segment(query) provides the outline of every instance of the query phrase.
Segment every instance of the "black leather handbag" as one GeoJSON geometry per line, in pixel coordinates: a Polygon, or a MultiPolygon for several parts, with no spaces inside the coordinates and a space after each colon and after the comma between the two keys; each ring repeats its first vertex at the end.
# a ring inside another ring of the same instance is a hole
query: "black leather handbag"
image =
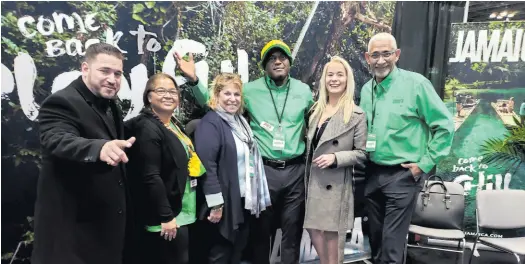
{"type": "Polygon", "coordinates": [[[411,224],[412,224],[424,227],[440,229],[452,229],[463,230],[463,226],[465,202],[464,191],[462,184],[451,182],[444,182],[440,176],[430,176],[423,188],[418,195],[416,205],[413,214],[411,224]]]}

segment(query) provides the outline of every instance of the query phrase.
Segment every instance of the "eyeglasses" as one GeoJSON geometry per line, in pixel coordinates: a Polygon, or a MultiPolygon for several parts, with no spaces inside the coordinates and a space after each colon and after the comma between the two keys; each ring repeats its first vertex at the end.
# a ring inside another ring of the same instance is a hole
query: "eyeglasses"
{"type": "Polygon", "coordinates": [[[156,93],[156,94],[160,96],[164,96],[168,93],[173,97],[175,97],[179,95],[179,94],[178,90],[174,89],[170,89],[170,90],[163,88],[158,88],[156,89],[155,89],[150,90],[156,93]]]}
{"type": "Polygon", "coordinates": [[[388,59],[391,55],[395,53],[395,51],[385,51],[383,52],[375,52],[370,54],[369,52],[369,55],[372,59],[377,60],[381,57],[388,59]]]}

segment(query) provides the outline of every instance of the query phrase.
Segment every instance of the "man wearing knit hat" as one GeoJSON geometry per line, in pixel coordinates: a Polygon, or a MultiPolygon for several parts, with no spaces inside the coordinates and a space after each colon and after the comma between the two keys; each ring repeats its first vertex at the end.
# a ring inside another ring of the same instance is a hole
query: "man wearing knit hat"
{"type": "MultiPolygon", "coordinates": [[[[285,43],[279,40],[272,40],[265,45],[261,51],[261,65],[265,71],[265,76],[243,85],[243,98],[250,121],[250,125],[261,150],[272,203],[271,209],[263,214],[260,218],[250,224],[250,242],[255,243],[251,248],[253,256],[252,263],[269,263],[270,243],[270,236],[275,234],[275,230],[278,226],[282,229],[281,252],[281,263],[299,263],[300,245],[303,230],[305,191],[304,179],[305,169],[305,137],[307,114],[313,102],[312,94],[308,85],[289,76],[290,67],[293,61],[290,49],[285,43]]],[[[196,98],[199,104],[205,105],[209,97],[207,88],[199,83],[195,73],[195,64],[191,53],[188,61],[183,60],[181,54],[175,54],[178,67],[189,80],[196,98]]]]}

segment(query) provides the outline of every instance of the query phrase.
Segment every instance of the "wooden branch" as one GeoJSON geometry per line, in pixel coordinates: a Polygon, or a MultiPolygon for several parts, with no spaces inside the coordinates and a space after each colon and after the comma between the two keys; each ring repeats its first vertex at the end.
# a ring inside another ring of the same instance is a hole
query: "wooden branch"
{"type": "Polygon", "coordinates": [[[360,13],[356,13],[354,18],[366,24],[368,24],[384,30],[386,30],[389,32],[391,32],[391,27],[382,23],[378,21],[365,16],[360,13]]]}
{"type": "Polygon", "coordinates": [[[150,52],[146,47],[148,42],[151,37],[150,36],[146,36],[146,37],[143,44],[143,49],[144,53],[145,54],[141,55],[141,60],[140,60],[142,64],[147,65],[149,60],[150,52]]]}

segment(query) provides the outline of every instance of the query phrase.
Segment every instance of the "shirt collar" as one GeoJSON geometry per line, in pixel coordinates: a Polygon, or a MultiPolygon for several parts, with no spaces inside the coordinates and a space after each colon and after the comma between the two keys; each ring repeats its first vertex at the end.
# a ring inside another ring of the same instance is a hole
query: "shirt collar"
{"type": "Polygon", "coordinates": [[[287,82],[281,86],[277,86],[275,83],[275,81],[271,79],[268,75],[265,75],[265,82],[269,88],[273,90],[277,90],[286,86],[289,86],[291,77],[288,74],[287,82]]]}
{"type": "Polygon", "coordinates": [[[388,74],[382,82],[378,84],[376,81],[374,83],[380,87],[382,87],[384,91],[388,91],[388,90],[392,85],[394,81],[400,73],[399,69],[395,66],[394,66],[393,70],[388,74]]]}

